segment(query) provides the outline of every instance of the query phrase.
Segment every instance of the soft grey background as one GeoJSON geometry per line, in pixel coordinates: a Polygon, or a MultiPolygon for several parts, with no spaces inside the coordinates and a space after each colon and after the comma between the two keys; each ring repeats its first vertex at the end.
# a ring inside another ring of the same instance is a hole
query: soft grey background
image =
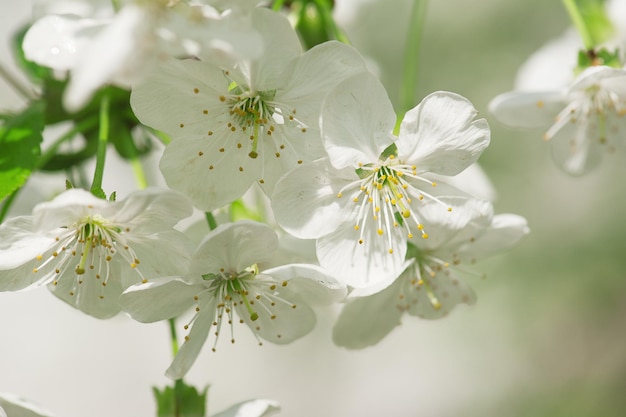
{"type": "MultiPolygon", "coordinates": [[[[492,124],[492,144],[480,160],[498,191],[497,212],[515,212],[527,217],[533,233],[513,251],[476,265],[488,278],[467,277],[480,296],[476,306],[458,308],[446,319],[430,322],[409,318],[378,346],[357,352],[334,347],[330,339],[333,311],[321,311],[316,332],[286,347],[266,345],[260,348],[245,327],[237,328],[237,344],[231,345],[222,339],[216,354],[205,348],[187,380],[200,386],[210,384],[210,407],[212,414],[244,399],[266,397],[282,402],[284,416],[310,417],[443,416],[556,417],[621,416],[626,408],[626,288],[624,155],[610,157],[599,170],[584,178],[570,178],[555,168],[540,132],[518,132],[501,127],[487,115],[487,104],[494,95],[511,89],[518,66],[536,49],[569,26],[560,1],[439,0],[430,2],[419,71],[419,97],[443,88],[467,96],[492,124]]],[[[42,289],[28,292],[0,294],[0,392],[9,391],[37,401],[60,417],[154,416],[154,408],[150,386],[168,383],[162,374],[170,360],[167,328],[164,324],[140,325],[123,316],[103,322],[79,314],[42,289]]],[[[404,40],[411,0],[338,0],[338,12],[357,48],[374,60],[394,102],[399,94],[404,40]]],[[[13,69],[6,39],[29,17],[31,2],[0,0],[0,61],[13,69]]],[[[0,80],[0,109],[16,109],[22,104],[18,95],[0,80]]],[[[108,177],[104,188],[120,187],[120,178],[108,177]]],[[[128,192],[129,181],[122,178],[121,196],[128,192]]],[[[21,202],[26,211],[30,201],[21,202]]]]}

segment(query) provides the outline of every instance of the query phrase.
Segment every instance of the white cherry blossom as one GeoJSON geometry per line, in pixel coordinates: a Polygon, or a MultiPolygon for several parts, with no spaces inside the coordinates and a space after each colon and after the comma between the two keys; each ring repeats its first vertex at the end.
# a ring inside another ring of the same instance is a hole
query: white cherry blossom
{"type": "Polygon", "coordinates": [[[567,89],[561,90],[530,92],[510,92],[497,96],[490,104],[490,110],[499,121],[512,127],[545,128],[544,139],[551,141],[554,159],[560,168],[573,175],[580,175],[588,172],[599,165],[605,153],[626,152],[626,70],[602,66],[593,66],[584,70],[567,89]]]}
{"type": "Polygon", "coordinates": [[[477,112],[468,100],[454,93],[434,92],[404,116],[397,139],[392,133],[395,122],[395,115],[384,88],[373,75],[363,74],[348,79],[330,93],[324,104],[321,121],[324,144],[329,156],[296,168],[280,180],[273,196],[273,207],[278,223],[290,233],[300,238],[317,238],[317,254],[321,265],[354,288],[376,287],[380,283],[389,283],[402,272],[407,242],[417,238],[427,238],[436,231],[430,231],[421,213],[424,203],[435,202],[442,217],[453,211],[453,205],[466,210],[482,210],[483,205],[468,199],[461,201],[448,198],[463,193],[445,184],[445,178],[457,175],[474,162],[489,142],[489,127],[484,119],[475,120],[477,112]],[[437,174],[439,183],[432,180],[431,174],[437,174]]]}
{"type": "MultiPolygon", "coordinates": [[[[329,304],[345,298],[346,289],[319,267],[306,264],[292,264],[265,269],[264,265],[269,264],[278,246],[278,240],[274,231],[266,225],[249,221],[240,221],[219,226],[207,235],[192,258],[189,274],[182,277],[169,277],[130,287],[120,298],[125,309],[134,319],[143,322],[153,322],[178,316],[191,307],[195,307],[195,314],[185,328],[190,330],[173,362],[165,374],[172,379],[182,378],[194,363],[212,328],[218,337],[225,326],[230,328],[230,340],[234,343],[234,326],[236,322],[245,323],[253,332],[261,344],[261,339],[278,344],[289,343],[309,333],[315,325],[315,315],[309,304],[329,304]]],[[[216,336],[213,346],[214,351],[218,340],[216,336]]]]}
{"type": "Polygon", "coordinates": [[[41,203],[34,208],[32,216],[21,216],[10,219],[0,226],[0,291],[15,291],[48,284],[55,295],[83,312],[98,318],[108,318],[120,312],[119,297],[124,288],[136,283],[162,276],[186,271],[193,245],[183,234],[173,229],[174,224],[193,213],[191,205],[183,196],[171,191],[152,189],[135,192],[120,202],[111,202],[97,198],[85,190],[70,189],[49,202],[41,203]]]}
{"type": "Polygon", "coordinates": [[[260,7],[251,13],[253,27],[261,36],[266,49],[258,59],[244,60],[231,67],[219,66],[212,62],[193,60],[173,60],[162,66],[144,83],[132,89],[131,104],[140,122],[171,135],[173,140],[165,149],[160,166],[169,186],[188,195],[201,210],[211,210],[222,206],[242,196],[253,183],[258,183],[267,194],[271,193],[278,178],[294,166],[323,156],[323,150],[319,136],[318,119],[322,100],[329,89],[347,77],[365,70],[365,65],[359,54],[351,47],[334,41],[321,44],[304,53],[297,36],[285,16],[260,7]]]}
{"type": "Polygon", "coordinates": [[[345,306],[333,330],[333,338],[336,344],[352,349],[357,349],[376,344],[381,340],[399,324],[403,315],[407,314],[425,319],[436,319],[445,316],[459,303],[472,304],[477,300],[473,289],[460,277],[464,275],[478,275],[465,267],[470,264],[493,254],[506,250],[518,242],[528,231],[526,220],[519,216],[511,214],[501,214],[493,217],[485,216],[478,218],[465,217],[448,223],[438,230],[438,239],[417,241],[409,247],[407,267],[393,284],[378,293],[349,301],[345,306]]]}

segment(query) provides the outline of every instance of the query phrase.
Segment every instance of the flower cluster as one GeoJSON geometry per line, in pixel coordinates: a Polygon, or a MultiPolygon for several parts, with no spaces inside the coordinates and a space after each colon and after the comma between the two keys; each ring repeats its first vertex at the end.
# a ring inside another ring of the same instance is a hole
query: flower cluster
{"type": "MultiPolygon", "coordinates": [[[[93,317],[106,319],[123,312],[139,322],[169,321],[186,335],[166,373],[179,386],[210,337],[213,352],[225,336],[234,344],[238,323],[249,329],[259,343],[287,344],[312,332],[316,322],[315,306],[339,303],[343,307],[332,333],[336,345],[358,349],[377,343],[395,327],[404,313],[426,319],[443,318],[458,304],[473,304],[477,298],[464,276],[479,275],[468,267],[475,261],[510,248],[529,232],[525,218],[514,214],[494,214],[490,185],[475,163],[492,140],[489,125],[467,98],[447,90],[432,92],[404,114],[398,115],[384,87],[355,48],[335,40],[320,41],[307,49],[287,16],[251,1],[220,2],[152,1],[134,0],[107,7],[90,5],[78,13],[50,13],[37,20],[26,32],[22,44],[24,58],[40,77],[43,104],[24,113],[24,118],[49,125],[64,121],[74,127],[42,154],[37,141],[22,176],[41,168],[82,172],[84,162],[94,157],[96,166],[91,186],[74,174],[65,192],[34,206],[32,215],[11,217],[0,226],[0,291],[17,291],[45,285],[64,302],[93,317]],[[159,166],[168,188],[144,188],[116,201],[114,193],[107,200],[102,185],[108,143],[138,170],[140,154],[150,152],[155,137],[163,143],[159,166]],[[210,231],[194,226],[186,231],[181,223],[202,212],[210,231]],[[55,153],[77,135],[85,148],[55,153]],[[263,203],[249,204],[251,194],[263,203]]],[[[566,170],[577,174],[594,165],[603,147],[610,151],[624,148],[623,122],[626,111],[625,69],[596,66],[583,71],[567,91],[555,93],[513,93],[494,100],[491,110],[505,122],[540,125],[559,115],[545,137],[559,143],[559,158],[566,170]]],[[[274,402],[258,400],[235,406],[222,415],[264,416],[278,409],[274,402]]],[[[7,206],[26,180],[17,178],[6,188],[7,206]]],[[[28,133],[40,140],[41,130],[28,133]]]]}

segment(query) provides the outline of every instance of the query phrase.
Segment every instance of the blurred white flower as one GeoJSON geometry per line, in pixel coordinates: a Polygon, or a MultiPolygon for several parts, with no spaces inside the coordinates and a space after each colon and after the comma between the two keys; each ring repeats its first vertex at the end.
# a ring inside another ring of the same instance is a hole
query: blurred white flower
{"type": "Polygon", "coordinates": [[[270,195],[278,178],[288,170],[304,162],[323,156],[318,127],[319,110],[324,96],[334,85],[351,75],[364,71],[365,67],[361,57],[352,47],[336,42],[329,42],[315,47],[303,54],[298,38],[287,19],[278,13],[265,9],[255,9],[252,14],[253,27],[259,32],[267,48],[257,60],[245,60],[227,70],[211,62],[193,60],[171,61],[162,67],[144,83],[133,89],[131,99],[132,108],[141,122],[169,134],[175,139],[165,150],[160,166],[169,186],[188,195],[197,207],[204,210],[212,210],[241,197],[255,181],[270,195]]]}
{"type": "Polygon", "coordinates": [[[557,89],[540,92],[511,92],[500,95],[493,99],[489,106],[491,112],[499,121],[510,126],[531,128],[536,127],[547,128],[543,138],[552,142],[553,155],[557,164],[568,173],[574,175],[584,174],[599,165],[605,153],[626,152],[626,93],[626,70],[602,66],[592,66],[583,71],[566,90],[557,89]]]}
{"type": "Polygon", "coordinates": [[[193,244],[181,233],[172,228],[177,222],[191,214],[193,208],[184,197],[172,191],[149,189],[136,192],[119,202],[111,202],[97,198],[85,190],[71,189],[57,196],[54,200],[36,205],[31,216],[21,216],[10,219],[0,226],[0,291],[14,291],[47,284],[56,296],[84,312],[98,318],[109,318],[120,312],[119,295],[129,285],[162,276],[187,271],[193,244]]]}
{"type": "Polygon", "coordinates": [[[328,304],[344,299],[347,290],[318,266],[303,264],[291,264],[263,270],[263,265],[270,262],[279,243],[274,231],[264,224],[248,221],[241,221],[219,226],[207,235],[192,258],[189,275],[181,277],[170,277],[130,287],[121,297],[123,309],[139,322],[154,322],[178,316],[194,305],[195,314],[185,329],[191,329],[173,362],[165,374],[172,379],[182,378],[192,366],[213,327],[217,336],[213,346],[214,351],[223,325],[231,328],[231,340],[234,344],[233,325],[237,320],[251,329],[261,344],[260,338],[278,344],[286,344],[307,334],[314,328],[315,315],[309,304],[328,304]]]}
{"type": "Polygon", "coordinates": [[[76,111],[86,104],[96,90],[109,83],[128,88],[145,77],[154,65],[170,56],[186,56],[204,54],[223,58],[239,54],[256,56],[263,47],[250,29],[245,16],[237,13],[226,13],[222,15],[208,5],[191,5],[185,2],[177,2],[170,4],[166,1],[133,1],[127,3],[117,12],[103,17],[99,9],[98,16],[56,15],[47,15],[36,21],[26,34],[22,46],[28,59],[61,72],[71,71],[70,81],[64,96],[64,106],[71,111],[76,111]]]}
{"type": "MultiPolygon", "coordinates": [[[[329,157],[298,167],[281,179],[272,198],[272,204],[278,223],[290,233],[300,238],[317,238],[317,256],[322,266],[354,288],[374,287],[383,282],[388,284],[402,272],[407,242],[415,236],[429,237],[421,211],[425,203],[434,201],[439,208],[438,215],[446,217],[453,208],[447,197],[463,193],[443,183],[438,185],[429,177],[430,173],[439,174],[441,179],[458,174],[474,162],[489,143],[489,127],[484,119],[474,120],[477,112],[468,100],[454,93],[436,92],[426,97],[421,104],[406,113],[397,139],[392,133],[395,122],[395,115],[384,88],[374,76],[363,73],[340,84],[328,96],[323,106],[321,122],[323,141],[329,157]]],[[[482,206],[465,200],[460,204],[457,199],[454,204],[460,209],[480,211],[482,206]]]]}
{"type": "Polygon", "coordinates": [[[239,403],[213,416],[214,417],[268,417],[280,411],[280,405],[276,402],[272,400],[262,399],[256,399],[239,403]]]}
{"type": "Polygon", "coordinates": [[[445,316],[459,303],[472,304],[477,300],[474,291],[461,279],[460,275],[473,273],[463,269],[465,264],[472,264],[476,261],[509,248],[518,242],[528,231],[526,219],[511,213],[493,216],[469,217],[457,218],[438,229],[438,238],[418,241],[411,245],[407,257],[410,261],[404,271],[394,283],[382,291],[372,295],[352,300],[346,304],[333,330],[333,339],[337,345],[353,349],[363,348],[378,343],[401,322],[401,318],[405,313],[425,319],[435,319],[445,316]]]}
{"type": "Polygon", "coordinates": [[[54,417],[51,413],[30,402],[11,393],[0,393],[0,417],[54,417]]]}

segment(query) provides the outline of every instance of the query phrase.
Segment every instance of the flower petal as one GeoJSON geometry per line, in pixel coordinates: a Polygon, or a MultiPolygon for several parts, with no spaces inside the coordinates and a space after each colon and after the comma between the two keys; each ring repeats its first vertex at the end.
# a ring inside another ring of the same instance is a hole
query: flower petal
{"type": "Polygon", "coordinates": [[[277,280],[287,282],[286,288],[281,289],[281,293],[287,291],[290,295],[286,297],[288,299],[297,298],[302,300],[308,304],[317,305],[326,305],[343,300],[347,293],[345,286],[340,283],[334,278],[324,269],[318,266],[305,264],[290,264],[270,269],[263,271],[263,274],[271,276],[277,280]]]}
{"type": "Polygon", "coordinates": [[[358,167],[360,163],[369,163],[377,161],[382,151],[392,143],[394,138],[392,134],[395,121],[395,113],[384,87],[376,77],[366,72],[350,78],[337,85],[328,95],[323,104],[320,122],[322,131],[323,142],[333,166],[339,169],[347,167],[358,167]]]}
{"type": "Polygon", "coordinates": [[[515,91],[502,94],[492,99],[489,105],[489,112],[500,122],[510,127],[523,128],[548,128],[554,121],[554,119],[567,104],[565,95],[557,91],[535,92],[519,92],[515,91]]]}
{"type": "Polygon", "coordinates": [[[193,297],[203,290],[203,286],[189,284],[175,277],[162,277],[143,284],[138,284],[130,287],[121,294],[120,301],[123,310],[136,320],[143,323],[149,323],[168,319],[180,316],[196,302],[193,297]]]}
{"type": "Polygon", "coordinates": [[[352,300],[344,306],[338,319],[333,328],[333,340],[336,345],[351,349],[360,349],[377,344],[397,326],[401,324],[400,320],[403,312],[395,306],[399,300],[401,286],[401,282],[398,280],[384,290],[373,295],[352,300]]]}
{"type": "Polygon", "coordinates": [[[198,275],[219,271],[223,268],[227,272],[234,272],[238,273],[255,264],[269,262],[278,246],[278,239],[275,232],[264,224],[244,220],[234,223],[224,224],[219,226],[208,234],[201,244],[192,258],[191,273],[198,275]]]}
{"type": "Polygon", "coordinates": [[[96,197],[86,190],[73,188],[60,194],[51,201],[38,204],[33,210],[33,231],[47,231],[56,227],[66,227],[74,223],[79,219],[86,217],[105,209],[113,203],[107,201],[96,197]]]}
{"type": "Polygon", "coordinates": [[[281,410],[278,402],[272,400],[262,399],[253,399],[255,400],[250,400],[239,403],[232,406],[226,410],[214,415],[213,417],[267,417],[281,410]]]}
{"type": "Polygon", "coordinates": [[[171,364],[165,373],[167,377],[174,380],[183,378],[189,370],[195,361],[207,338],[213,324],[214,319],[217,307],[217,297],[209,297],[203,304],[199,306],[200,310],[194,320],[190,331],[171,364]]]}
{"type": "MultiPolygon", "coordinates": [[[[321,266],[325,268],[342,283],[360,289],[379,289],[386,284],[393,282],[403,270],[404,260],[406,252],[406,238],[403,228],[390,228],[391,236],[379,236],[375,226],[365,228],[361,231],[355,231],[352,225],[345,225],[334,232],[317,240],[317,253],[321,266]],[[389,241],[393,246],[393,253],[389,253],[389,241]],[[363,244],[358,244],[361,237],[363,244]]],[[[362,295],[367,295],[366,290],[362,295]]]]}
{"type": "Polygon", "coordinates": [[[7,416],[14,417],[53,417],[52,413],[39,407],[39,406],[15,395],[10,393],[0,393],[0,416],[7,417],[7,416]]]}
{"type": "Polygon", "coordinates": [[[352,208],[345,205],[349,203],[346,198],[342,199],[338,198],[338,194],[342,188],[358,179],[352,168],[342,171],[332,168],[326,158],[308,164],[304,164],[285,175],[277,184],[272,199],[272,208],[277,221],[285,230],[297,237],[305,239],[320,237],[332,232],[342,223],[350,219],[352,208]]]}
{"type": "Polygon", "coordinates": [[[399,138],[396,143],[398,150],[398,158],[417,165],[421,172],[427,171],[447,175],[456,175],[468,166],[475,162],[490,141],[490,132],[489,127],[485,119],[474,120],[477,114],[476,110],[466,98],[454,93],[439,91],[429,95],[417,106],[406,113],[401,125],[399,138]]]}
{"type": "Polygon", "coordinates": [[[183,193],[191,199],[196,207],[202,210],[207,211],[221,207],[242,196],[257,179],[261,178],[262,164],[260,158],[252,159],[243,151],[237,147],[237,141],[208,140],[204,137],[195,136],[177,138],[166,147],[159,166],[169,186],[174,189],[183,193]]]}

